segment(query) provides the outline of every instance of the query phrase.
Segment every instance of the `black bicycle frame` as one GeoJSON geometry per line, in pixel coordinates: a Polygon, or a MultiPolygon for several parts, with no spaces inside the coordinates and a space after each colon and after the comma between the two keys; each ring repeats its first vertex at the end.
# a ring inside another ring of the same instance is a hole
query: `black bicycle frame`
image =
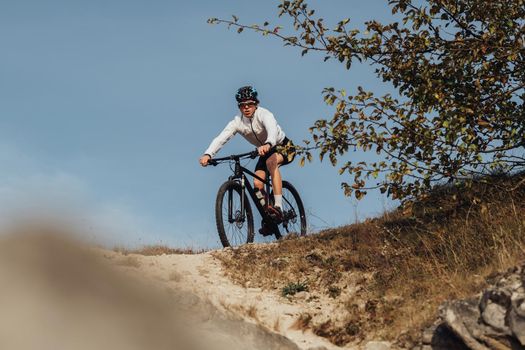
{"type": "MultiPolygon", "coordinates": [[[[235,164],[234,175],[230,176],[229,179],[230,181],[234,180],[239,179],[241,186],[241,210],[242,218],[246,217],[245,216],[245,206],[244,202],[245,198],[245,191],[247,190],[249,194],[257,209],[263,218],[267,216],[266,212],[258,199],[255,194],[255,191],[250,182],[246,178],[245,173],[260,181],[265,185],[267,194],[270,195],[271,184],[269,180],[268,171],[267,173],[266,179],[263,179],[248,169],[242,166],[239,159],[235,159],[235,164]]],[[[230,195],[228,199],[228,219],[232,222],[235,220],[232,216],[232,196],[230,195]]]]}

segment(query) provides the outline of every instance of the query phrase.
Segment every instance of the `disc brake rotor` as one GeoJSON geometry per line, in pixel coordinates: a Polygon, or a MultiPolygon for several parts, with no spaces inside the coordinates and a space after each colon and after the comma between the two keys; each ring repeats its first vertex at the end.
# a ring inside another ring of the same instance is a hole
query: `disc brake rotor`
{"type": "Polygon", "coordinates": [[[243,227],[244,223],[244,221],[240,211],[238,209],[235,214],[235,224],[239,229],[243,227]]]}

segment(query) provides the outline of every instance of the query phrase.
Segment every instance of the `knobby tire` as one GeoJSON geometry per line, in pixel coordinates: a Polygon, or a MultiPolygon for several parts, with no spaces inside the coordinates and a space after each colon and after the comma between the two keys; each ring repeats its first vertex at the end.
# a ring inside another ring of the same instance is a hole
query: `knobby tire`
{"type": "Polygon", "coordinates": [[[241,221],[242,217],[240,210],[242,190],[240,183],[233,181],[226,181],[219,189],[217,194],[215,210],[216,218],[216,223],[219,237],[223,247],[230,247],[253,242],[254,238],[254,226],[252,210],[247,196],[245,194],[244,205],[245,215],[244,222],[241,221]],[[232,198],[232,215],[235,222],[229,222],[228,217],[228,199],[231,194],[232,198]]]}

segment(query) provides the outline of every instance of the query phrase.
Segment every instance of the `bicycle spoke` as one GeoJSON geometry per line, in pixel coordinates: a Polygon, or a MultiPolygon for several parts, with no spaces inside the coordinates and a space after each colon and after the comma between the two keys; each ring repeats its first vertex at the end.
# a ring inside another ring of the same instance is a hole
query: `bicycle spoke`
{"type": "Polygon", "coordinates": [[[231,217],[234,222],[229,222],[228,206],[228,202],[224,203],[223,210],[223,221],[225,224],[225,228],[226,234],[231,245],[237,245],[245,243],[242,230],[244,225],[240,220],[243,220],[240,216],[240,204],[237,197],[238,197],[234,191],[232,201],[232,213],[231,217]]]}

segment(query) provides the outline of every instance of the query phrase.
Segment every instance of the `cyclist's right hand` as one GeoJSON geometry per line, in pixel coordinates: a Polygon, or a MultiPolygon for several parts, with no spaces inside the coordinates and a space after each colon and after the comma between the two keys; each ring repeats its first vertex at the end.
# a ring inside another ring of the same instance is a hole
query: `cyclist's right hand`
{"type": "Polygon", "coordinates": [[[204,154],[206,155],[204,155],[199,159],[199,163],[204,167],[208,165],[211,158],[210,155],[204,154]]]}

